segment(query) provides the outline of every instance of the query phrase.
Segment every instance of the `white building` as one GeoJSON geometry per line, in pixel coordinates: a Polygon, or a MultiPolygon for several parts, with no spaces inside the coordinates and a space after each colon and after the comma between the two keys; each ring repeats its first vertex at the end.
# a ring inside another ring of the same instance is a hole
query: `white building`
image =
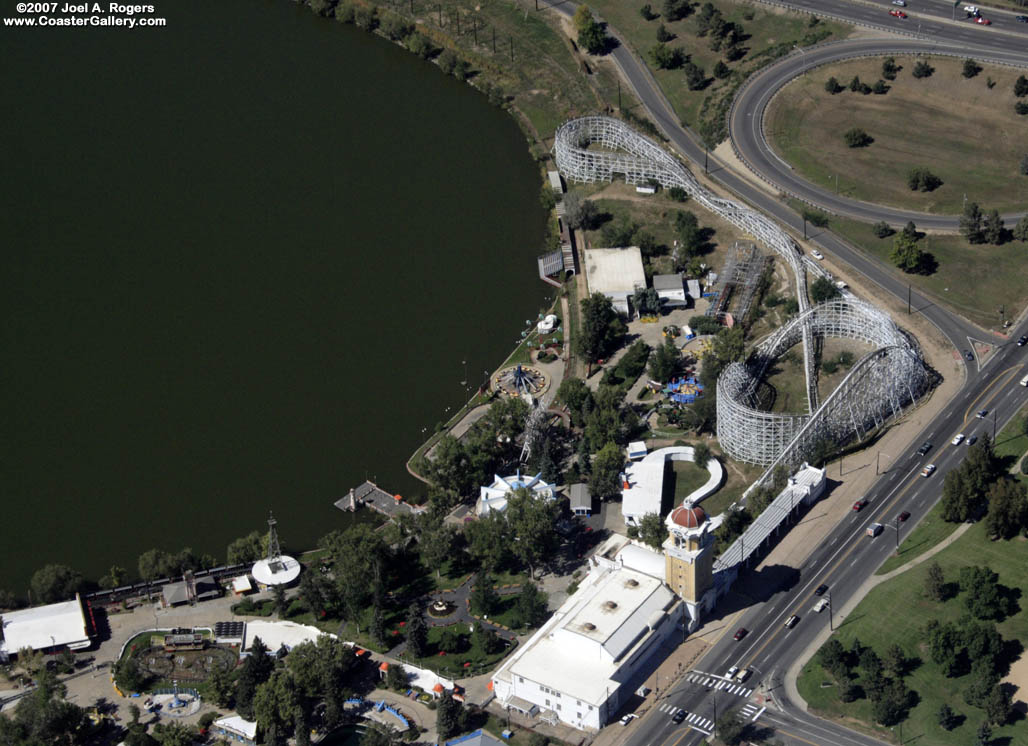
{"type": "Polygon", "coordinates": [[[682,274],[654,275],[652,279],[653,283],[653,288],[661,299],[681,303],[686,302],[686,294],[682,274]]]}
{"type": "Polygon", "coordinates": [[[23,648],[38,650],[65,647],[72,650],[87,649],[91,644],[88,625],[80,597],[77,593],[75,600],[2,613],[2,638],[0,642],[0,660],[6,660],[23,648]]]}
{"type": "Polygon", "coordinates": [[[602,293],[611,299],[614,308],[624,315],[629,315],[629,299],[637,289],[646,288],[646,279],[640,250],[637,246],[626,248],[609,248],[585,250],[585,257],[587,281],[591,291],[602,293]]]}
{"type": "MultiPolygon", "coordinates": [[[[624,472],[622,496],[622,512],[626,525],[638,525],[644,515],[651,513],[661,514],[661,506],[665,477],[667,473],[666,464],[670,461],[694,461],[693,447],[687,446],[672,446],[655,450],[639,460],[628,465],[624,472]]],[[[724,473],[723,467],[715,457],[711,456],[705,466],[710,475],[706,483],[684,498],[683,503],[690,506],[697,503],[717,490],[723,481],[724,473]]]]}
{"type": "Polygon", "coordinates": [[[240,743],[250,746],[256,745],[257,731],[257,723],[246,720],[239,716],[230,716],[212,722],[212,732],[219,736],[227,739],[233,743],[240,743]]]}
{"type": "Polygon", "coordinates": [[[519,470],[515,475],[506,477],[494,476],[494,483],[480,488],[480,495],[475,507],[475,513],[479,516],[483,516],[492,511],[502,512],[506,510],[510,493],[517,489],[527,489],[535,498],[551,500],[555,498],[555,486],[542,480],[541,473],[531,477],[522,477],[519,470]]]}
{"type": "MultiPolygon", "coordinates": [[[[651,658],[664,640],[681,634],[682,604],[659,578],[628,565],[639,565],[633,554],[631,562],[616,551],[628,540],[615,536],[590,559],[591,569],[576,592],[568,598],[550,619],[497,670],[492,679],[493,690],[501,706],[554,721],[558,720],[581,730],[596,731],[610,721],[655,663],[651,658]]],[[[662,572],[663,561],[659,554],[634,546],[624,547],[654,556],[648,566],[655,572],[662,572]]]]}

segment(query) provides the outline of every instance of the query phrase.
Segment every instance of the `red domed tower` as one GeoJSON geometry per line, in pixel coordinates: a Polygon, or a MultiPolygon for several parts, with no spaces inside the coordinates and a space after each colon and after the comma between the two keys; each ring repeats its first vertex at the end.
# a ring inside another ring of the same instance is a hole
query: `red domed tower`
{"type": "Polygon", "coordinates": [[[711,523],[701,507],[684,504],[675,508],[665,519],[669,534],[663,546],[666,560],[666,584],[686,602],[693,625],[698,624],[704,596],[713,584],[713,535],[710,529],[711,523]]]}

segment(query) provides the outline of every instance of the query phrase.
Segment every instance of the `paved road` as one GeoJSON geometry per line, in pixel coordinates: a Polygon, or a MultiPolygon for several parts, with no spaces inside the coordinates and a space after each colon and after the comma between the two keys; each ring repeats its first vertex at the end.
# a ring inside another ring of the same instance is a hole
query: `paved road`
{"type": "MultiPolygon", "coordinates": [[[[957,230],[959,217],[935,215],[862,202],[839,195],[809,182],[775,154],[765,138],[764,118],[767,106],[780,88],[799,75],[821,65],[853,57],[886,53],[907,54],[926,52],[951,54],[961,58],[968,57],[969,46],[914,39],[846,41],[813,48],[808,51],[790,56],[751,77],[740,91],[729,117],[730,136],[738,154],[751,169],[777,189],[830,212],[869,222],[884,220],[896,227],[913,220],[920,229],[957,230]]],[[[996,50],[975,54],[976,59],[1028,65],[1028,53],[1022,49],[1015,52],[996,50]]],[[[1008,223],[1016,222],[1022,213],[1003,215],[1008,223]]],[[[1028,46],[1028,37],[1018,43],[1028,46]]]]}

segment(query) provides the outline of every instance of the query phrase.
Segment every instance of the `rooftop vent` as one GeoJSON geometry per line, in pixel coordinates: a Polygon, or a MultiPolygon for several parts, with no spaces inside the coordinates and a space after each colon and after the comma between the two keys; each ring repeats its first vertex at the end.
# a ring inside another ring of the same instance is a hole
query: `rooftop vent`
{"type": "Polygon", "coordinates": [[[586,622],[583,624],[583,628],[587,631],[593,631],[596,629],[596,625],[590,622],[586,622]]]}
{"type": "Polygon", "coordinates": [[[611,611],[617,608],[618,604],[613,601],[609,600],[604,603],[604,606],[606,609],[611,611]]]}
{"type": "Polygon", "coordinates": [[[637,580],[633,578],[629,578],[625,583],[626,587],[634,588],[640,586],[637,580]]]}

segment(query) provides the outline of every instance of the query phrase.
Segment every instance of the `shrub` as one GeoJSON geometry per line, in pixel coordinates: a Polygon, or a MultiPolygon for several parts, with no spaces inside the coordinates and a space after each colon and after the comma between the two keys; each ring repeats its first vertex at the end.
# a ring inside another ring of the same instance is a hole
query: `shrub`
{"type": "Polygon", "coordinates": [[[932,173],[928,169],[921,167],[916,167],[909,171],[907,180],[908,186],[911,190],[919,190],[923,192],[930,192],[939,187],[942,183],[941,179],[932,173]]]}
{"type": "Polygon", "coordinates": [[[873,138],[861,128],[854,127],[846,131],[843,136],[844,140],[848,146],[852,148],[865,147],[873,142],[873,138]]]}
{"type": "Polygon", "coordinates": [[[877,95],[882,95],[888,92],[889,88],[882,79],[879,79],[874,85],[871,90],[877,95]]]}
{"type": "Polygon", "coordinates": [[[1020,115],[1028,115],[1028,103],[1019,101],[1015,103],[1015,112],[1020,115]]]}
{"type": "Polygon", "coordinates": [[[963,62],[962,73],[963,77],[969,79],[974,77],[983,69],[972,59],[968,58],[963,62]]]}
{"type": "Polygon", "coordinates": [[[827,93],[833,95],[843,90],[843,88],[836,78],[833,76],[826,81],[824,88],[827,93]]]}
{"type": "Polygon", "coordinates": [[[651,21],[657,18],[658,14],[654,13],[650,4],[644,4],[640,9],[640,14],[646,21],[651,21]]]}
{"type": "Polygon", "coordinates": [[[872,229],[876,237],[880,239],[886,238],[893,233],[893,230],[889,224],[884,221],[880,221],[875,223],[872,229]]]}
{"type": "Polygon", "coordinates": [[[690,318],[689,325],[697,335],[704,335],[717,334],[721,328],[721,324],[715,319],[711,317],[698,315],[690,318]]]}
{"type": "MultiPolygon", "coordinates": [[[[667,190],[667,196],[671,199],[677,202],[684,202],[688,200],[688,195],[684,188],[676,186],[667,190]]],[[[1025,158],[1024,164],[1028,164],[1028,155],[1025,158]]],[[[1028,174],[1028,171],[1024,172],[1028,174]]]]}
{"type": "Polygon", "coordinates": [[[912,72],[913,76],[918,79],[930,77],[934,73],[934,69],[927,61],[921,60],[916,63],[912,72]]]}

